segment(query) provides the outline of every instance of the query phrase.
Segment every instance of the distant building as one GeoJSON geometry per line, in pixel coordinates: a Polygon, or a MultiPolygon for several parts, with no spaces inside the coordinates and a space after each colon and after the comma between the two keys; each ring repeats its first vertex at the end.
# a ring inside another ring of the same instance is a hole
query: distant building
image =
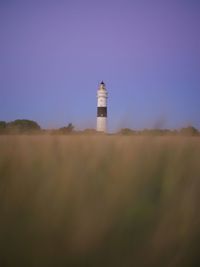
{"type": "Polygon", "coordinates": [[[102,81],[97,91],[97,126],[96,130],[99,132],[107,132],[107,96],[108,94],[105,85],[106,84],[102,81]]]}

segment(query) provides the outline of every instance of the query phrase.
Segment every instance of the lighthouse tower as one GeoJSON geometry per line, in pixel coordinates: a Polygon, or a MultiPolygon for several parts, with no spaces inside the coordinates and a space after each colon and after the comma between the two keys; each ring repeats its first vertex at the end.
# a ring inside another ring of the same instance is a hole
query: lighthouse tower
{"type": "Polygon", "coordinates": [[[107,91],[105,85],[106,84],[102,81],[100,84],[100,85],[97,92],[97,128],[96,130],[100,132],[107,132],[107,91]]]}

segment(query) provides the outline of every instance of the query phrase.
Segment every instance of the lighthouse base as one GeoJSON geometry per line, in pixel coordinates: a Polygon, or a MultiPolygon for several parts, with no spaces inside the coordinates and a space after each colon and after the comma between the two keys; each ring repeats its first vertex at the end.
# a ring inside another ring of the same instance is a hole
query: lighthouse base
{"type": "Polygon", "coordinates": [[[107,118],[105,117],[97,117],[97,126],[96,130],[99,132],[105,132],[106,134],[107,130],[107,118]]]}

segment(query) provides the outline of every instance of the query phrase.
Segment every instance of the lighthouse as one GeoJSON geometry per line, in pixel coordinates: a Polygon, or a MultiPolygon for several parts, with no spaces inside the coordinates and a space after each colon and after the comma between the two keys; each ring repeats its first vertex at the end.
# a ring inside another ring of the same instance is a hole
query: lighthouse
{"type": "Polygon", "coordinates": [[[97,126],[96,130],[99,132],[103,132],[106,133],[107,131],[107,94],[108,96],[107,91],[105,85],[106,84],[102,81],[99,86],[99,87],[97,91],[97,126]]]}

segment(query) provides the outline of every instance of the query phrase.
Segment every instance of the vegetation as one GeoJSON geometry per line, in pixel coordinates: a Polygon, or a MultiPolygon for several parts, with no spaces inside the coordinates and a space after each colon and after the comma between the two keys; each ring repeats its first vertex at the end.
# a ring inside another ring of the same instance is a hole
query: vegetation
{"type": "Polygon", "coordinates": [[[5,121],[0,121],[0,133],[3,134],[11,134],[16,133],[14,134],[27,133],[33,133],[38,132],[40,131],[40,127],[38,123],[34,121],[30,120],[22,119],[18,120],[17,120],[6,123],[5,121]]]}
{"type": "Polygon", "coordinates": [[[199,210],[200,192],[200,148],[199,137],[179,137],[109,136],[98,135],[86,136],[33,136],[1,135],[0,141],[0,266],[17,266],[42,267],[57,266],[126,267],[132,266],[145,267],[195,267],[200,266],[199,246],[200,238],[199,228],[200,216],[199,210]]]}
{"type": "MultiPolygon", "coordinates": [[[[17,120],[9,122],[1,121],[0,122],[0,134],[36,134],[34,133],[41,134],[66,135],[71,134],[96,135],[96,134],[101,135],[95,129],[89,128],[86,129],[81,131],[77,131],[72,123],[68,123],[68,125],[57,129],[44,130],[40,128],[39,124],[36,122],[31,120],[27,120],[23,119],[24,120],[17,120]]],[[[179,130],[159,129],[153,129],[135,130],[128,128],[123,128],[116,133],[116,134],[121,135],[132,135],[136,136],[140,135],[145,136],[174,136],[178,135],[185,136],[200,136],[200,132],[196,128],[192,126],[188,126],[179,130]]]]}
{"type": "Polygon", "coordinates": [[[73,124],[71,123],[70,123],[65,127],[63,127],[59,129],[57,133],[62,134],[68,134],[73,132],[74,128],[73,124]]]}
{"type": "Polygon", "coordinates": [[[6,132],[6,122],[4,121],[0,121],[0,134],[5,134],[6,132]]]}
{"type": "Polygon", "coordinates": [[[190,136],[199,135],[199,134],[198,130],[194,127],[192,126],[188,126],[190,127],[182,128],[180,131],[181,134],[190,136]]]}
{"type": "Polygon", "coordinates": [[[179,130],[160,129],[150,129],[138,130],[138,131],[130,129],[131,128],[124,128],[119,131],[119,134],[126,135],[135,135],[152,136],[174,136],[178,135],[191,136],[196,136],[200,135],[199,130],[192,126],[188,126],[188,127],[183,128],[179,130]]]}
{"type": "Polygon", "coordinates": [[[4,130],[6,127],[6,122],[4,121],[0,121],[0,130],[4,130]]]}

